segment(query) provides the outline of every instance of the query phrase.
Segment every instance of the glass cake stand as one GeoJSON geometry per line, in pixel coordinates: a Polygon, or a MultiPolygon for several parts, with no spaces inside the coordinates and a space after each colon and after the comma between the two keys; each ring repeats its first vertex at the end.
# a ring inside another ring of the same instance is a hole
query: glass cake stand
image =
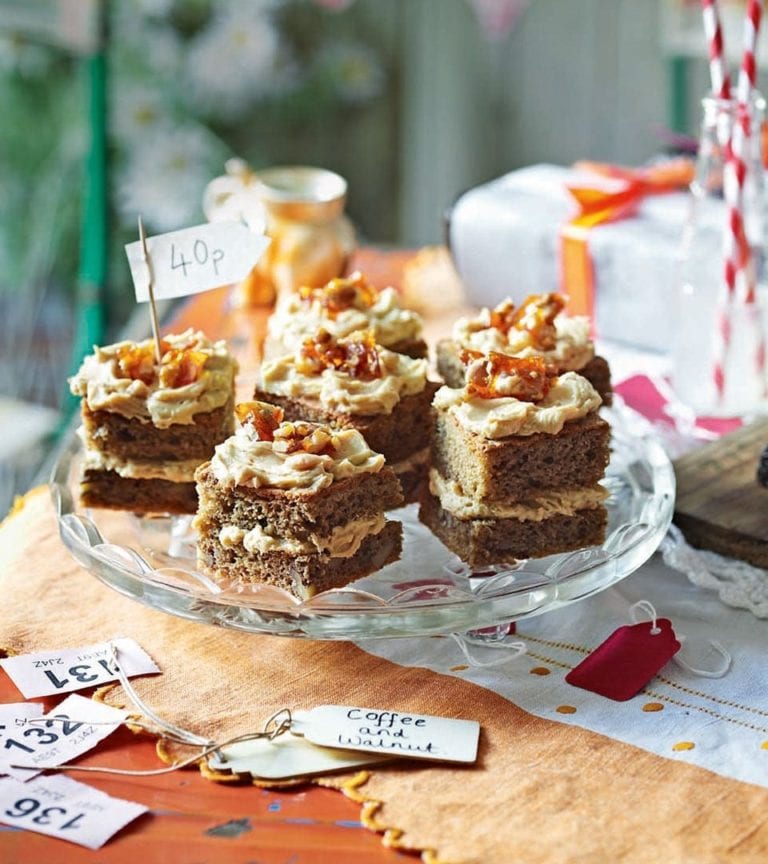
{"type": "Polygon", "coordinates": [[[502,632],[501,625],[555,609],[602,591],[632,573],[652,555],[664,536],[672,518],[675,484],[673,468],[645,420],[621,405],[601,411],[613,427],[611,461],[603,484],[609,489],[607,537],[602,545],[542,558],[498,564],[483,571],[471,571],[418,521],[416,504],[390,513],[404,524],[403,558],[368,577],[302,602],[275,586],[219,584],[196,570],[194,539],[189,517],[140,518],[124,511],[78,510],[78,473],[83,448],[77,435],[66,445],[53,471],[51,486],[62,541],[79,563],[113,589],[148,606],[186,619],[256,633],[319,639],[345,640],[455,633],[502,632]]]}

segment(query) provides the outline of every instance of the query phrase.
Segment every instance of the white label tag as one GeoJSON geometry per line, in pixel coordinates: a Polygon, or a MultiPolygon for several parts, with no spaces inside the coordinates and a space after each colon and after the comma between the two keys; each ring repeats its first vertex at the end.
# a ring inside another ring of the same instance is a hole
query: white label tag
{"type": "Polygon", "coordinates": [[[262,739],[241,742],[221,748],[220,755],[209,756],[209,765],[216,770],[246,773],[261,779],[283,779],[328,773],[349,768],[391,761],[392,757],[388,755],[371,754],[356,756],[349,751],[317,746],[302,738],[291,735],[282,735],[272,740],[262,739]]]}
{"type": "Polygon", "coordinates": [[[12,742],[27,728],[29,720],[43,717],[43,705],[36,703],[13,703],[0,705],[0,775],[11,773],[4,764],[12,760],[11,754],[14,746],[12,742]]]}
{"type": "Polygon", "coordinates": [[[470,763],[476,759],[480,727],[479,722],[359,707],[326,705],[293,715],[291,731],[318,745],[406,757],[470,763]]]}
{"type": "Polygon", "coordinates": [[[42,718],[42,722],[25,723],[4,738],[3,752],[0,758],[0,771],[22,781],[31,779],[47,768],[67,763],[91,749],[118,728],[128,715],[125,711],[73,694],[42,718]]]}
{"type": "MultiPolygon", "coordinates": [[[[101,643],[85,647],[52,651],[38,652],[0,659],[0,665],[26,698],[30,698],[74,691],[97,686],[118,679],[117,675],[110,665],[111,643],[101,643]]],[[[154,662],[133,639],[119,638],[111,641],[117,647],[119,663],[127,677],[160,672],[154,662]]]]}
{"type": "Polygon", "coordinates": [[[112,797],[96,789],[62,775],[39,778],[25,784],[11,778],[0,778],[0,822],[9,825],[70,841],[92,849],[98,849],[120,829],[148,810],[146,806],[112,797]]]}
{"type": "MultiPolygon", "coordinates": [[[[245,278],[269,245],[269,238],[255,233],[240,222],[214,222],[147,238],[147,246],[154,279],[153,292],[156,299],[186,296],[237,282],[245,278]]],[[[140,240],[125,246],[134,285],[137,302],[147,302],[149,298],[149,272],[142,256],[142,246],[140,240]]]]}

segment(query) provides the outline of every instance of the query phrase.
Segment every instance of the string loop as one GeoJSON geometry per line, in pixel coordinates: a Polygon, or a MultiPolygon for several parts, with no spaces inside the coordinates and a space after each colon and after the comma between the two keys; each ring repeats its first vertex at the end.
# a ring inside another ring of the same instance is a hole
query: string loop
{"type": "Polygon", "coordinates": [[[633,624],[638,624],[642,620],[638,614],[640,611],[645,612],[648,617],[651,621],[650,635],[657,635],[662,632],[657,626],[658,617],[655,608],[651,602],[644,599],[642,599],[631,605],[629,611],[630,618],[633,624]]]}
{"type": "MultiPolygon", "coordinates": [[[[20,769],[59,771],[67,770],[133,776],[152,776],[170,773],[197,762],[229,746],[242,742],[259,739],[272,740],[290,731],[293,722],[290,708],[280,709],[267,719],[261,732],[245,733],[217,743],[166,721],[144,703],[130,683],[119,661],[117,644],[110,642],[110,657],[115,673],[129,698],[136,708],[152,720],[154,727],[131,716],[120,722],[126,725],[132,725],[153,733],[158,734],[179,745],[197,748],[197,752],[167,767],[155,769],[124,769],[101,766],[87,766],[75,764],[46,765],[26,765],[14,764],[9,767],[20,769]]],[[[118,725],[103,721],[74,721],[70,718],[42,717],[27,722],[50,722],[56,720],[63,722],[80,722],[91,725],[118,725]]]]}

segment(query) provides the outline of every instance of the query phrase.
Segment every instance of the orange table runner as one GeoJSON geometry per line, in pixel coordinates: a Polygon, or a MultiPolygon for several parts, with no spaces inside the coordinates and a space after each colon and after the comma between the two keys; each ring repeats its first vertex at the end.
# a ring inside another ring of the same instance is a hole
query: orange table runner
{"type": "MultiPolygon", "coordinates": [[[[495,864],[519,858],[528,862],[596,861],[627,862],[754,862],[768,860],[767,790],[728,780],[684,763],[669,761],[588,731],[531,716],[493,693],[461,680],[421,669],[404,669],[345,643],[324,643],[247,634],[191,623],[142,606],[111,591],[69,558],[56,535],[51,505],[44,494],[37,493],[0,529],[0,569],[5,598],[12,598],[0,622],[0,645],[15,652],[86,644],[119,635],[133,637],[154,657],[164,674],[134,681],[140,696],[160,714],[175,723],[213,737],[258,728],[272,712],[282,707],[305,708],[328,702],[383,706],[416,712],[476,718],[482,727],[479,761],[475,767],[420,766],[380,767],[362,784],[363,773],[331,781],[338,785],[351,781],[364,804],[365,819],[381,829],[389,828],[388,841],[436,852],[439,860],[495,864]]],[[[142,837],[141,824],[113,842],[108,850],[142,837]]],[[[136,791],[130,779],[112,782],[127,799],[136,791]]],[[[92,761],[105,763],[110,755],[103,753],[92,761]]],[[[118,689],[109,698],[123,702],[118,689]]],[[[233,818],[239,809],[231,796],[233,818]]],[[[154,820],[161,832],[162,814],[154,820]]]]}

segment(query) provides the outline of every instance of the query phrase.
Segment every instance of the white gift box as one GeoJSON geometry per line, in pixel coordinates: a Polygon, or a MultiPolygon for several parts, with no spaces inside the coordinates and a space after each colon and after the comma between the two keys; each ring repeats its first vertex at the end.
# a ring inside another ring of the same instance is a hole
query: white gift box
{"type": "MultiPolygon", "coordinates": [[[[614,191],[620,182],[589,172],[543,164],[515,171],[463,194],[451,210],[449,222],[449,243],[456,267],[465,285],[469,303],[491,307],[507,296],[519,301],[530,294],[560,290],[568,294],[568,285],[561,284],[560,249],[562,228],[580,212],[566,186],[589,186],[614,191]]],[[[674,320],[681,276],[677,261],[692,199],[687,191],[645,196],[634,215],[590,228],[587,240],[594,271],[594,320],[597,337],[664,353],[673,346],[674,320]]],[[[705,200],[697,212],[698,223],[713,234],[711,267],[720,267],[725,209],[721,201],[705,200]]]]}

